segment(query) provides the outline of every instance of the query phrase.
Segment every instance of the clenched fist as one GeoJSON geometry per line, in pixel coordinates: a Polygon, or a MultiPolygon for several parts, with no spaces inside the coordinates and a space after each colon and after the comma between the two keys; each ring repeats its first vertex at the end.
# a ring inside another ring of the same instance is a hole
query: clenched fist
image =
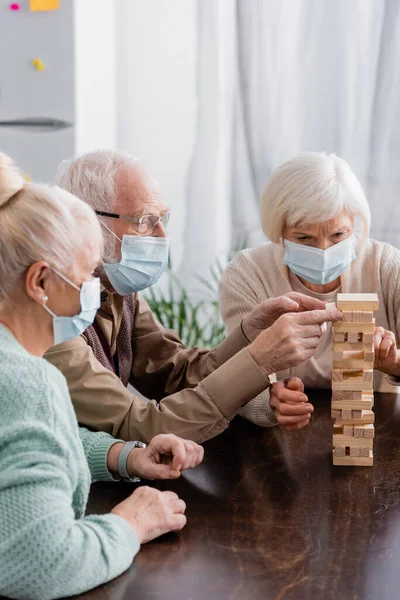
{"type": "Polygon", "coordinates": [[[278,423],[288,431],[298,430],[308,425],[314,408],[308,401],[308,397],[304,392],[304,386],[302,381],[297,377],[290,377],[273,383],[270,389],[270,405],[274,410],[278,423]]]}
{"type": "Polygon", "coordinates": [[[132,450],[128,456],[127,465],[128,473],[132,476],[138,476],[147,479],[174,479],[180,476],[181,471],[187,469],[195,467],[203,461],[204,453],[203,447],[190,440],[185,440],[172,434],[159,434],[153,438],[149,444],[145,449],[137,448],[132,450]]]}

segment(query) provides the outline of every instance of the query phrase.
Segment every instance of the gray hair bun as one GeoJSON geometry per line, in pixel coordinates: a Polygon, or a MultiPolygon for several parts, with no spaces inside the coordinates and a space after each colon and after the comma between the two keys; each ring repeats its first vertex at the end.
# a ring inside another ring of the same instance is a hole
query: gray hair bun
{"type": "Polygon", "coordinates": [[[4,206],[15,194],[22,190],[25,184],[24,178],[21,172],[7,155],[0,152],[0,208],[4,206]]]}

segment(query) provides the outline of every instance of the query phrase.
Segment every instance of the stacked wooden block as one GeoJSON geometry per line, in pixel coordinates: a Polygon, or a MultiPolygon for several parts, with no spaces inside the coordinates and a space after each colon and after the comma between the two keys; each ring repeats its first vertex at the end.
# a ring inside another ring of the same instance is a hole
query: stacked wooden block
{"type": "Polygon", "coordinates": [[[373,312],[378,310],[379,302],[376,294],[337,294],[337,308],[343,313],[343,320],[333,324],[332,329],[333,340],[332,344],[333,352],[332,395],[331,415],[334,420],[333,441],[333,465],[372,466],[373,462],[374,415],[372,411],[373,403],[373,381],[374,351],[373,340],[375,324],[373,312]]]}

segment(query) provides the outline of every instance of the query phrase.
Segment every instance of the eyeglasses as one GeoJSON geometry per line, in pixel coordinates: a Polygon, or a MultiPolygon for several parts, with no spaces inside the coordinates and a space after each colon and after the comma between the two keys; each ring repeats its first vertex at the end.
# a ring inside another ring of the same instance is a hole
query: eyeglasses
{"type": "Polygon", "coordinates": [[[141,217],[133,217],[120,215],[103,211],[96,210],[95,213],[100,216],[103,216],[112,218],[121,219],[130,223],[133,223],[137,225],[137,233],[140,235],[148,235],[153,233],[159,225],[161,223],[166,229],[170,218],[170,211],[166,212],[159,216],[155,215],[144,215],[141,217]]]}

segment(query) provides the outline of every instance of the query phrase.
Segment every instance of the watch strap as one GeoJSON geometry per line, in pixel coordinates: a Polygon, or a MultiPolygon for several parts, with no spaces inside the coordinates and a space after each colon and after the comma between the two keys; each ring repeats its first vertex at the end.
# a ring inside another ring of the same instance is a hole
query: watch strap
{"type": "Polygon", "coordinates": [[[134,448],[145,448],[146,444],[136,441],[131,442],[125,442],[125,443],[119,455],[117,463],[118,471],[121,478],[126,481],[136,483],[140,482],[140,477],[131,477],[128,472],[127,467],[127,460],[130,453],[134,448]]]}

